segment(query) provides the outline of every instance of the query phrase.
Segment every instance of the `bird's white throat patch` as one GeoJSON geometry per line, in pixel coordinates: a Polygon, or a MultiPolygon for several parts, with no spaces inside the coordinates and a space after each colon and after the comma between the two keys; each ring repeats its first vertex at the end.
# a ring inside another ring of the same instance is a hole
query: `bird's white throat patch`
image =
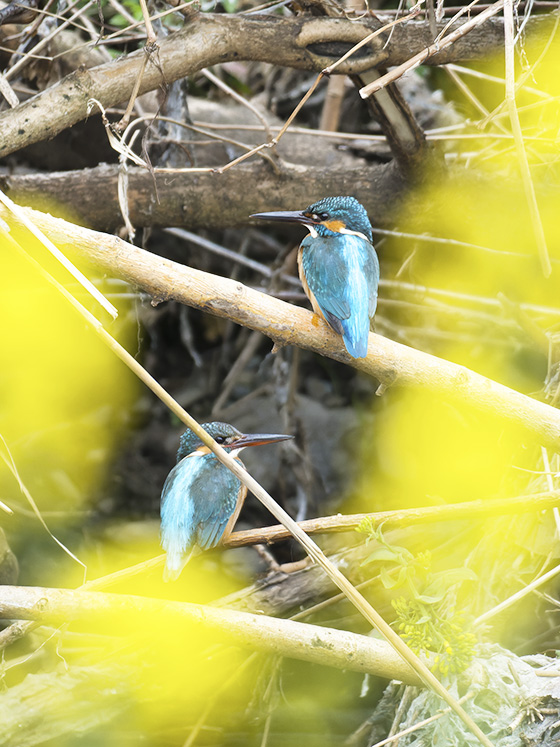
{"type": "MultiPolygon", "coordinates": [[[[208,454],[212,453],[210,449],[206,446],[202,445],[194,451],[187,456],[187,458],[197,457],[201,457],[208,454]]],[[[235,448],[230,451],[229,449],[227,450],[229,455],[234,458],[246,447],[242,447],[235,449],[235,448]]]]}
{"type": "MultiPolygon", "coordinates": [[[[345,227],[342,227],[334,233],[340,233],[346,235],[352,235],[363,239],[369,243],[371,243],[370,239],[364,234],[360,232],[350,230],[345,227]]],[[[318,233],[315,227],[309,224],[304,224],[313,238],[318,238],[318,233]]]]}
{"type": "Polygon", "coordinates": [[[208,447],[204,445],[200,446],[199,448],[187,455],[187,458],[200,457],[210,453],[210,451],[208,447]]]}
{"type": "Polygon", "coordinates": [[[369,243],[371,243],[369,238],[361,232],[353,231],[349,229],[345,228],[341,228],[340,233],[347,235],[353,235],[359,237],[363,239],[369,243]]]}

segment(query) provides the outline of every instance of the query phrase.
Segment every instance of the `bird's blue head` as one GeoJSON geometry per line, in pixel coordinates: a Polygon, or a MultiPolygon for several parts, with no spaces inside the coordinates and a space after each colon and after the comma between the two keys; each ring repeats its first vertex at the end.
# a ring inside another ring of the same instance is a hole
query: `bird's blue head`
{"type": "MultiPolygon", "coordinates": [[[[225,449],[237,452],[246,447],[292,439],[292,436],[276,434],[244,434],[228,423],[215,421],[209,423],[201,424],[205,431],[219,444],[225,449]]],[[[192,430],[188,429],[180,436],[180,445],[177,454],[177,463],[185,457],[201,448],[209,454],[209,450],[192,430]]]]}
{"type": "MultiPolygon", "coordinates": [[[[224,446],[233,443],[234,439],[242,438],[242,434],[230,424],[215,421],[213,422],[201,424],[205,431],[221,445],[224,446]]],[[[180,437],[180,443],[177,455],[177,462],[204,445],[199,437],[191,430],[187,429],[180,437]]]]}
{"type": "Polygon", "coordinates": [[[372,228],[366,211],[360,202],[351,196],[336,196],[324,198],[318,201],[301,211],[283,211],[253,214],[251,217],[271,220],[302,223],[307,226],[312,235],[327,236],[333,236],[343,234],[352,234],[362,236],[372,243],[372,228]]]}

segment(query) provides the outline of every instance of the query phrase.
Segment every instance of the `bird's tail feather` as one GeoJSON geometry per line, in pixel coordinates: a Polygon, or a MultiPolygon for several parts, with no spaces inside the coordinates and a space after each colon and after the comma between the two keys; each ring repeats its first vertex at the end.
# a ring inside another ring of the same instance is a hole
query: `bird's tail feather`
{"type": "Polygon", "coordinates": [[[174,581],[178,579],[182,571],[193,555],[195,547],[193,547],[185,556],[178,553],[167,553],[166,562],[163,573],[163,578],[164,582],[174,581]]]}
{"type": "Polygon", "coordinates": [[[367,357],[368,351],[368,338],[363,336],[357,339],[353,338],[348,335],[344,335],[343,339],[347,352],[354,358],[358,359],[367,357]]]}

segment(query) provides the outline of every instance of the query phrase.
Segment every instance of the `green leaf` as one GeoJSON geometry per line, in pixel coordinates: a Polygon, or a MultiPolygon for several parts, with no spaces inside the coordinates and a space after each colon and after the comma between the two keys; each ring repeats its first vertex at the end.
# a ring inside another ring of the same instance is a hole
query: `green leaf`
{"type": "Polygon", "coordinates": [[[380,570],[380,578],[385,588],[390,589],[397,588],[405,583],[407,579],[407,568],[400,568],[395,576],[396,569],[389,571],[383,567],[380,570]]]}
{"type": "Polygon", "coordinates": [[[464,581],[478,581],[478,576],[471,568],[456,568],[443,571],[432,574],[432,582],[442,581],[446,584],[447,588],[464,581]]]}
{"type": "Polygon", "coordinates": [[[399,561],[399,554],[392,549],[387,547],[379,547],[374,550],[362,563],[362,565],[369,563],[382,561],[397,562],[399,561]]]}
{"type": "Polygon", "coordinates": [[[421,594],[414,598],[418,599],[417,600],[422,602],[426,604],[435,604],[440,602],[444,599],[447,592],[447,588],[440,592],[440,593],[435,595],[421,594]]]}

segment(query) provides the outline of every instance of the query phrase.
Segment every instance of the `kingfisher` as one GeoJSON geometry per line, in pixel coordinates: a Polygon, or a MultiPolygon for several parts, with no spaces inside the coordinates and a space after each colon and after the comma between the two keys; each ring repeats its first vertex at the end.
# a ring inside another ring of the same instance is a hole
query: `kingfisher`
{"type": "MultiPolygon", "coordinates": [[[[166,553],[164,581],[176,580],[195,551],[210,549],[227,539],[235,524],[247,493],[247,488],[209,449],[192,430],[188,429],[181,435],[176,464],[166,478],[161,495],[161,543],[166,553]]],[[[293,438],[289,435],[265,434],[244,434],[231,425],[223,422],[212,422],[201,425],[206,432],[244,467],[237,455],[246,447],[278,442],[293,438]]]]}
{"type": "Polygon", "coordinates": [[[269,220],[302,223],[308,228],[309,234],[301,243],[298,253],[298,271],[304,290],[311,302],[314,311],[326,321],[333,330],[341,336],[347,351],[353,358],[362,358],[367,356],[370,321],[376,310],[379,279],[379,261],[372,242],[372,228],[365,208],[353,196],[335,196],[322,199],[301,211],[282,211],[252,214],[252,217],[269,220]]]}

